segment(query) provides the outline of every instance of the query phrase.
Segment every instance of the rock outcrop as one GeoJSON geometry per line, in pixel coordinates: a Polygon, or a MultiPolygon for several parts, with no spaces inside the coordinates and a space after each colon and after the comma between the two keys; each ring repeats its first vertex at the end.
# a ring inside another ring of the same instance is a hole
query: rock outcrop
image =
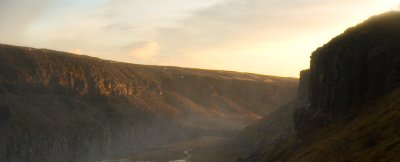
{"type": "MultiPolygon", "coordinates": [[[[400,139],[399,119],[400,55],[400,12],[389,12],[370,18],[361,24],[349,29],[314,52],[311,57],[310,70],[302,71],[297,96],[297,104],[293,117],[295,134],[288,136],[275,145],[254,151],[249,157],[240,160],[244,162],[287,161],[306,162],[319,161],[399,161],[400,139]]],[[[262,127],[259,131],[268,130],[274,126],[262,127]]],[[[253,141],[259,141],[263,138],[257,138],[253,141]]]]}
{"type": "Polygon", "coordinates": [[[295,103],[296,103],[296,107],[301,107],[308,106],[310,101],[309,98],[309,94],[310,76],[310,70],[304,70],[300,72],[300,76],[298,89],[296,98],[295,103]]]}
{"type": "Polygon", "coordinates": [[[384,95],[390,92],[400,86],[400,12],[389,12],[378,16],[375,16],[357,26],[349,29],[342,34],[314,52],[311,57],[309,92],[310,105],[299,110],[296,117],[296,126],[301,134],[315,126],[317,127],[337,118],[345,117],[358,111],[353,109],[355,105],[363,103],[384,95]]]}
{"type": "Polygon", "coordinates": [[[137,65],[122,63],[43,49],[0,45],[0,161],[10,162],[37,161],[54,161],[63,162],[96,161],[104,159],[110,159],[139,150],[151,145],[156,145],[191,139],[201,136],[223,136],[241,128],[284,105],[296,96],[297,79],[276,77],[243,73],[179,68],[137,65]]]}

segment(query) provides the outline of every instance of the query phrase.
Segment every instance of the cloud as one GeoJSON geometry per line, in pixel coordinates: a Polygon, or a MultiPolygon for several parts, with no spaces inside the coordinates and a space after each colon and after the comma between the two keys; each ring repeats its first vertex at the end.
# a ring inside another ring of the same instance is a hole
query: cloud
{"type": "Polygon", "coordinates": [[[129,53],[133,58],[139,61],[151,61],[155,59],[154,56],[158,53],[159,47],[158,43],[153,41],[149,41],[147,42],[142,42],[130,44],[125,46],[121,48],[121,51],[125,53],[129,53]]]}
{"type": "MultiPolygon", "coordinates": [[[[156,37],[153,39],[160,44],[160,54],[165,58],[185,59],[187,64],[181,63],[180,66],[185,66],[246,71],[275,75],[296,76],[300,70],[308,67],[309,57],[311,52],[350,26],[355,24],[372,15],[384,11],[385,5],[379,0],[294,0],[225,0],[224,2],[194,12],[188,17],[179,21],[177,27],[170,27],[158,28],[156,37]]],[[[160,58],[160,63],[164,62],[160,58]]]]}
{"type": "Polygon", "coordinates": [[[82,51],[79,49],[72,49],[74,50],[70,50],[67,52],[80,55],[81,53],[82,55],[82,51]]]}
{"type": "Polygon", "coordinates": [[[25,0],[0,0],[0,21],[3,23],[0,23],[0,34],[1,36],[0,41],[4,43],[16,42],[20,41],[23,36],[25,31],[29,26],[32,23],[38,19],[46,8],[47,6],[51,4],[51,0],[37,0],[33,1],[25,0]]]}
{"type": "Polygon", "coordinates": [[[135,63],[169,65],[206,68],[231,70],[289,76],[297,76],[298,71],[307,67],[310,52],[347,28],[374,14],[384,11],[389,6],[394,7],[398,4],[397,0],[200,0],[146,0],[72,0],[68,1],[58,0],[0,0],[0,21],[8,23],[0,23],[0,42],[69,51],[73,49],[80,49],[82,53],[102,58],[135,63]]]}
{"type": "MultiPolygon", "coordinates": [[[[161,45],[167,48],[183,48],[189,50],[195,50],[207,48],[214,48],[227,43],[234,44],[238,41],[241,45],[245,41],[251,43],[251,41],[264,40],[268,39],[276,41],[290,37],[296,36],[298,31],[311,31],[319,28],[323,25],[328,25],[337,21],[339,16],[347,13],[332,13],[337,8],[328,6],[334,4],[332,0],[315,1],[305,0],[252,0],[242,1],[228,0],[223,3],[195,12],[189,17],[179,22],[179,27],[169,28],[160,28],[158,32],[159,34],[157,38],[161,45]],[[334,17],[329,17],[334,14],[334,17]]],[[[352,2],[356,5],[356,0],[352,2]]]]}

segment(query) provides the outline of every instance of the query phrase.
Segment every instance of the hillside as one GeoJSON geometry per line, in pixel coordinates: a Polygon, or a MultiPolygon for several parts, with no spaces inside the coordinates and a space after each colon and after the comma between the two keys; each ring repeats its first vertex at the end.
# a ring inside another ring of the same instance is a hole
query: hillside
{"type": "Polygon", "coordinates": [[[309,80],[307,80],[309,74],[309,70],[305,70],[300,73],[301,79],[299,83],[298,92],[295,100],[294,100],[275,111],[265,116],[260,120],[255,123],[250,125],[241,131],[236,135],[223,141],[215,142],[210,145],[193,149],[193,156],[191,160],[198,162],[230,162],[238,160],[239,161],[253,161],[263,156],[264,152],[272,151],[276,146],[283,142],[289,137],[293,136],[295,134],[294,113],[295,109],[305,105],[308,103],[308,88],[309,80]]]}
{"type": "Polygon", "coordinates": [[[225,137],[274,111],[294,98],[297,88],[297,79],[276,77],[245,73],[191,69],[172,67],[138,65],[109,61],[91,57],[35,48],[0,45],[0,146],[0,161],[95,161],[103,159],[116,157],[136,152],[148,147],[195,139],[202,136],[210,136],[225,137]]]}
{"type": "MultiPolygon", "coordinates": [[[[303,162],[326,161],[339,162],[343,161],[356,162],[391,162],[400,161],[400,127],[398,123],[400,122],[400,89],[396,91],[378,99],[366,103],[354,108],[357,109],[364,109],[361,113],[347,120],[339,120],[326,125],[320,128],[314,129],[313,132],[308,134],[301,144],[296,145],[296,149],[287,152],[282,151],[280,156],[276,159],[272,161],[293,161],[303,162]]],[[[267,156],[258,161],[271,161],[270,156],[267,156]]]]}

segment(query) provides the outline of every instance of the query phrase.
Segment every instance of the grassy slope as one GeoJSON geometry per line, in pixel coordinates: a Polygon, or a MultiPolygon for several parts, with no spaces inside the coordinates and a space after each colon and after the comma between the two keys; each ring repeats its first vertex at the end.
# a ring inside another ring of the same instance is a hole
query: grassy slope
{"type": "Polygon", "coordinates": [[[340,162],[344,161],[349,162],[373,162],[400,161],[400,89],[394,92],[381,98],[359,106],[357,107],[362,113],[349,120],[343,120],[334,122],[309,134],[305,140],[300,145],[296,146],[296,138],[290,138],[287,142],[282,144],[278,149],[271,153],[265,154],[261,161],[280,161],[313,162],[340,162]]]}

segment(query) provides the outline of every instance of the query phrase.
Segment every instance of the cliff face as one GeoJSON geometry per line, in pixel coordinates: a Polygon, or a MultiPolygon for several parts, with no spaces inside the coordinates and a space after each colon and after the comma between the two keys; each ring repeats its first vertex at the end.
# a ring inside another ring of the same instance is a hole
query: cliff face
{"type": "Polygon", "coordinates": [[[351,107],[378,97],[388,93],[400,86],[400,13],[396,12],[390,12],[377,16],[373,17],[361,24],[349,29],[342,34],[314,52],[311,57],[310,72],[310,87],[309,92],[310,106],[299,110],[296,123],[299,129],[300,133],[307,130],[309,126],[316,125],[328,122],[333,119],[350,114],[357,110],[352,109],[351,107]]]}
{"type": "Polygon", "coordinates": [[[109,61],[88,57],[41,49],[0,45],[0,161],[66,161],[94,161],[116,156],[142,149],[150,145],[155,145],[191,139],[204,135],[216,135],[220,136],[242,128],[283,105],[295,97],[297,80],[293,79],[243,73],[178,68],[136,65],[109,61]]]}
{"type": "MultiPolygon", "coordinates": [[[[293,118],[295,134],[290,135],[272,147],[253,152],[252,155],[242,161],[250,162],[257,161],[261,162],[270,161],[297,161],[301,162],[318,161],[400,161],[399,151],[400,147],[399,117],[400,55],[400,12],[389,12],[378,16],[375,16],[356,26],[349,29],[314,52],[311,57],[310,70],[302,71],[299,86],[295,110],[293,118]]],[[[260,130],[268,130],[269,126],[260,130]]]]}
{"type": "Polygon", "coordinates": [[[310,76],[310,70],[304,70],[300,72],[300,76],[298,89],[296,99],[295,101],[298,108],[306,106],[309,106],[310,102],[309,97],[310,76]]]}

